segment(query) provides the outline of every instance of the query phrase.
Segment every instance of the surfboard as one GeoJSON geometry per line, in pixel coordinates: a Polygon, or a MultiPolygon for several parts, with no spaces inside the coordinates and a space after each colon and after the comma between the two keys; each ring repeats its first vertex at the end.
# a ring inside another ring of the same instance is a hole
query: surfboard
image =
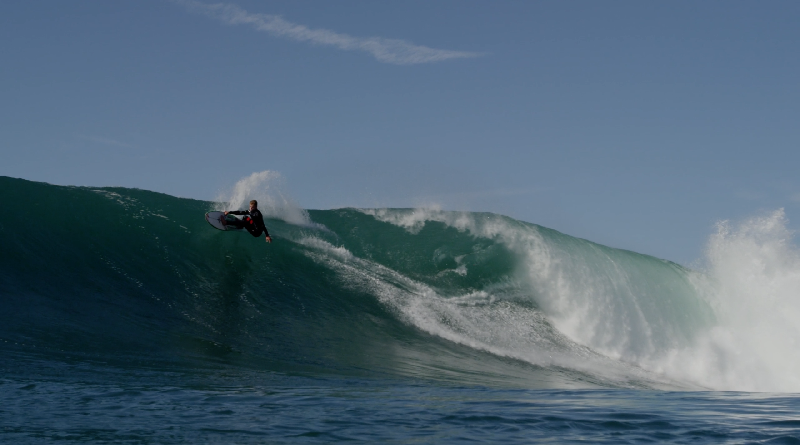
{"type": "MultiPolygon", "coordinates": [[[[222,224],[221,219],[226,217],[223,212],[215,211],[209,212],[205,215],[206,220],[210,225],[219,230],[228,231],[232,231],[243,230],[232,226],[227,226],[222,224]]],[[[232,214],[227,216],[228,219],[235,218],[232,214]]]]}

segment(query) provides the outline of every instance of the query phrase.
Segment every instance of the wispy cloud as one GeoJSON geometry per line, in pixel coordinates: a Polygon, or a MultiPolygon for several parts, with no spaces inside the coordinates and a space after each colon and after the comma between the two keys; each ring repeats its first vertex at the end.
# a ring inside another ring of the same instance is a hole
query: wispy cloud
{"type": "Polygon", "coordinates": [[[452,59],[479,57],[481,53],[437,49],[413,44],[404,40],[375,37],[361,38],[324,29],[311,29],[305,26],[289,22],[276,15],[251,13],[235,5],[224,3],[208,4],[191,0],[172,0],[191,10],[219,20],[228,25],[248,25],[259,31],[265,32],[275,36],[312,44],[329,46],[348,51],[361,51],[369,53],[379,61],[392,64],[407,65],[437,62],[452,59]]]}

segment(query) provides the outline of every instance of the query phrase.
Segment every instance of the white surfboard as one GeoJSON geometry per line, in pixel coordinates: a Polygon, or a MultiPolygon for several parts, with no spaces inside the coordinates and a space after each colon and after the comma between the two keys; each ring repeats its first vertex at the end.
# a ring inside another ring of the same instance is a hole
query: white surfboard
{"type": "MultiPolygon", "coordinates": [[[[205,216],[207,222],[215,228],[219,230],[228,231],[243,230],[232,226],[224,225],[221,220],[225,218],[224,212],[214,211],[211,212],[207,212],[205,216]]],[[[227,216],[228,219],[235,218],[232,214],[227,216]]]]}

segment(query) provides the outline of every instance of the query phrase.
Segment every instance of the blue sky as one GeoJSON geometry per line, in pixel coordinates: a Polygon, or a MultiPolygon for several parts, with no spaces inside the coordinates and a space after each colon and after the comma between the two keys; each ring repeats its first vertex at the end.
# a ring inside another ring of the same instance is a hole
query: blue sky
{"type": "Polygon", "coordinates": [[[0,2],[0,174],[56,184],[135,187],[206,200],[250,173],[267,170],[281,171],[294,198],[305,208],[412,206],[437,204],[446,209],[497,212],[598,242],[689,264],[699,257],[716,221],[742,218],[783,207],[794,228],[800,219],[800,180],[798,176],[800,117],[800,2],[481,1],[325,2],[57,1],[0,2]]]}

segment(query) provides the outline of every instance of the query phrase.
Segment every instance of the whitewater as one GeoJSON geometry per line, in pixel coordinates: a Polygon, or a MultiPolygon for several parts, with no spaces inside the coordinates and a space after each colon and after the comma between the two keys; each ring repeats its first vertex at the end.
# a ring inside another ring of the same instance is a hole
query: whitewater
{"type": "Polygon", "coordinates": [[[782,209],[739,222],[720,222],[708,240],[705,257],[691,268],[639,253],[612,248],[502,215],[431,208],[304,210],[291,197],[279,173],[267,171],[247,176],[212,201],[186,199],[138,189],[57,186],[0,176],[0,196],[6,213],[0,224],[0,440],[16,443],[69,440],[144,443],[224,442],[245,443],[348,440],[439,443],[477,440],[521,442],[548,438],[563,441],[739,442],[799,443],[800,363],[797,352],[800,335],[800,255],[782,209]],[[275,242],[269,245],[246,234],[217,232],[202,219],[206,211],[244,207],[256,198],[275,242]]]}

